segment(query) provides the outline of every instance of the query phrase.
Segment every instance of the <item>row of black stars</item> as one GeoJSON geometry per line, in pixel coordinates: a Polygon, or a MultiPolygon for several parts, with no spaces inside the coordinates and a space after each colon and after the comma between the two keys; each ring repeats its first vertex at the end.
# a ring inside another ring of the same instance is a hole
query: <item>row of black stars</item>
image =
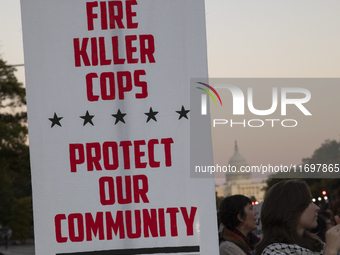
{"type": "MultiPolygon", "coordinates": [[[[128,114],[126,113],[122,113],[119,108],[117,112],[118,113],[112,115],[115,119],[115,125],[120,122],[125,123],[124,117],[128,114]]],[[[151,119],[157,122],[156,115],[160,112],[154,111],[151,106],[148,113],[143,113],[148,116],[147,117],[146,123],[148,123],[151,119]]],[[[85,116],[80,116],[80,118],[84,119],[83,126],[84,126],[88,123],[89,123],[94,126],[94,124],[92,120],[93,119],[95,115],[90,115],[88,111],[87,110],[85,116]]],[[[57,125],[61,127],[63,127],[62,126],[60,122],[63,117],[58,117],[56,113],[54,113],[54,117],[48,119],[52,122],[51,127],[51,128],[57,125]]],[[[182,119],[183,117],[187,119],[188,119],[187,113],[188,114],[190,110],[186,110],[183,105],[180,111],[175,111],[179,114],[179,118],[178,120],[182,119]]]]}

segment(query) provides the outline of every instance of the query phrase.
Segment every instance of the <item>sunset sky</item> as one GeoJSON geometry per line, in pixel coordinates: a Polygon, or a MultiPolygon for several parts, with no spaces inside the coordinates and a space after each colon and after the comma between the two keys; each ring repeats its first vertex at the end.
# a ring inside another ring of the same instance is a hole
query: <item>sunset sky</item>
{"type": "MultiPolygon", "coordinates": [[[[247,0],[230,1],[226,0],[205,0],[209,75],[213,78],[340,78],[340,1],[336,0],[323,1],[315,0],[303,0],[299,1],[287,0],[276,1],[262,0],[255,1],[247,0]]],[[[227,163],[233,153],[235,140],[237,140],[241,154],[246,158],[249,165],[255,165],[267,162],[271,164],[299,164],[302,158],[310,157],[315,149],[319,147],[326,139],[334,139],[339,140],[340,130],[337,110],[340,105],[336,97],[340,94],[340,86],[334,87],[321,85],[312,87],[312,98],[316,104],[312,106],[313,112],[313,126],[307,125],[302,127],[293,134],[288,133],[284,130],[277,130],[269,135],[268,133],[259,134],[249,130],[221,130],[213,136],[215,162],[227,163]]],[[[21,23],[20,0],[0,0],[0,56],[10,64],[24,64],[21,23]]],[[[18,67],[17,76],[20,82],[24,82],[24,67],[18,67]]],[[[223,175],[215,181],[219,184],[224,182],[223,175]]]]}

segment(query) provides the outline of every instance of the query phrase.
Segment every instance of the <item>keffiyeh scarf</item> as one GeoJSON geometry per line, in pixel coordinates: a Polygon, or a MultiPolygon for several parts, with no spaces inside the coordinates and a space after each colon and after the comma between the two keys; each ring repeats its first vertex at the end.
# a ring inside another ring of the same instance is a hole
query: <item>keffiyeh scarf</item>
{"type": "Polygon", "coordinates": [[[323,250],[320,252],[314,252],[308,249],[307,249],[295,244],[273,243],[265,248],[262,253],[261,255],[322,255],[324,254],[324,250],[323,250]]]}

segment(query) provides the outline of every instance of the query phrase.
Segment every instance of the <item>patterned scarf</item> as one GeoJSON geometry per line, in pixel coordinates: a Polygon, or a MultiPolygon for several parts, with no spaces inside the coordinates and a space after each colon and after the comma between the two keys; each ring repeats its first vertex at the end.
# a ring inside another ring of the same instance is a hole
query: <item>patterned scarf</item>
{"type": "Polygon", "coordinates": [[[263,250],[263,251],[261,255],[272,255],[280,253],[280,254],[293,255],[302,255],[300,254],[307,255],[323,255],[324,253],[324,249],[320,252],[313,252],[310,250],[295,244],[294,244],[274,243],[269,245],[263,250]]]}
{"type": "Polygon", "coordinates": [[[260,240],[258,237],[251,233],[248,234],[247,237],[243,235],[240,231],[236,230],[236,229],[232,231],[225,228],[224,229],[222,233],[223,233],[223,239],[234,243],[242,249],[247,255],[251,255],[250,251],[254,250],[254,248],[255,244],[259,242],[260,240]]]}

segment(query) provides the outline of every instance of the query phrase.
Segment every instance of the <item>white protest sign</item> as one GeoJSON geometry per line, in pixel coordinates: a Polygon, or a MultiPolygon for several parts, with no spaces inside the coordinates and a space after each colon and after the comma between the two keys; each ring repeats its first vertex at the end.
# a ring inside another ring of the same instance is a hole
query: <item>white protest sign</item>
{"type": "MultiPolygon", "coordinates": [[[[87,1],[83,0],[21,0],[24,42],[32,175],[36,255],[67,254],[218,254],[218,243],[213,179],[190,178],[190,104],[189,95],[190,77],[207,77],[204,0],[87,1]]],[[[205,134],[210,137],[209,123],[205,134]]]]}

